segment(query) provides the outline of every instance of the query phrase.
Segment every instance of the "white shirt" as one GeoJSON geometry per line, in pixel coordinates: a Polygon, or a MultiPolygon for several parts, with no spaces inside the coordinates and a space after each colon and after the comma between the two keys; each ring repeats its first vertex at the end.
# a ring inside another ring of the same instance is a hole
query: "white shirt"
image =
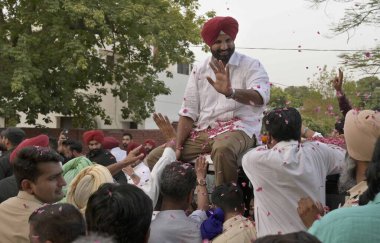
{"type": "Polygon", "coordinates": [[[254,89],[260,94],[265,104],[260,106],[254,104],[246,105],[238,102],[232,99],[228,99],[223,95],[217,92],[208,82],[206,78],[208,76],[215,80],[215,74],[209,65],[211,57],[207,58],[202,64],[194,67],[191,74],[186,88],[181,110],[179,111],[179,115],[189,117],[195,122],[196,131],[206,130],[208,127],[216,129],[214,133],[209,135],[211,136],[231,130],[243,130],[250,138],[254,134],[258,137],[261,127],[261,123],[262,114],[270,97],[270,86],[269,79],[265,70],[259,61],[238,53],[234,52],[229,61],[230,76],[232,88],[239,89],[254,89]]]}
{"type": "Polygon", "coordinates": [[[325,205],[325,181],[327,175],[340,173],[344,162],[344,157],[345,151],[339,147],[318,142],[308,141],[303,143],[299,146],[298,141],[278,142],[272,149],[267,149],[266,146],[260,146],[246,153],[242,160],[243,169],[253,185],[255,197],[255,217],[257,236],[261,237],[268,235],[281,233],[282,234],[306,230],[297,212],[298,202],[299,198],[310,196],[314,201],[318,201],[325,205]]]}
{"type": "MultiPolygon", "coordinates": [[[[135,186],[137,186],[141,188],[147,183],[148,183],[151,177],[149,167],[144,164],[144,162],[140,162],[138,165],[133,168],[134,172],[134,174],[138,176],[140,179],[139,183],[135,186]]],[[[125,175],[129,184],[131,184],[135,185],[135,184],[130,176],[126,173],[125,174],[125,175]]]]}
{"type": "Polygon", "coordinates": [[[118,162],[124,159],[127,155],[127,151],[124,150],[118,147],[114,147],[116,148],[111,149],[110,152],[116,159],[117,163],[118,162]]]}
{"type": "Polygon", "coordinates": [[[153,202],[153,209],[156,205],[158,200],[159,194],[159,184],[161,176],[163,171],[166,166],[167,165],[175,161],[176,161],[176,156],[175,152],[172,148],[168,147],[163,150],[164,151],[162,155],[151,171],[150,176],[151,176],[149,181],[143,185],[141,189],[150,197],[153,202]]]}

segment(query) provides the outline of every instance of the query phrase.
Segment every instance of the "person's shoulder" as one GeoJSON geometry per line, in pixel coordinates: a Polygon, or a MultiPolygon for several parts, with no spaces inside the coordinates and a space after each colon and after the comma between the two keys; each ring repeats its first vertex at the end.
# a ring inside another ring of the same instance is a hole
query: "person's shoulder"
{"type": "Polygon", "coordinates": [[[266,158],[268,155],[269,154],[273,152],[270,148],[269,150],[266,145],[262,145],[252,149],[245,153],[245,154],[243,157],[242,162],[243,164],[248,162],[249,161],[255,161],[253,162],[258,163],[262,160],[259,158],[266,158]]]}

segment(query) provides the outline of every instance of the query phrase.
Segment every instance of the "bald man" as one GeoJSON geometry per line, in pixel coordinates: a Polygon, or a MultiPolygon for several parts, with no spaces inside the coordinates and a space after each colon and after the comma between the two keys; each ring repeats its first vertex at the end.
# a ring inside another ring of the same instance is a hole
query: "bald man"
{"type": "MultiPolygon", "coordinates": [[[[181,110],[179,112],[180,117],[178,126],[176,155],[179,160],[190,161],[196,158],[199,154],[210,153],[215,167],[216,186],[229,182],[236,182],[238,175],[238,159],[246,150],[255,146],[255,141],[260,133],[262,115],[270,96],[270,86],[268,76],[261,63],[257,60],[236,52],[234,43],[238,30],[238,23],[233,17],[214,17],[204,24],[201,34],[204,41],[210,48],[212,55],[199,65],[194,67],[189,79],[186,89],[181,110]]],[[[161,154],[162,147],[150,152],[148,159],[148,163],[151,169],[161,154]]]]}

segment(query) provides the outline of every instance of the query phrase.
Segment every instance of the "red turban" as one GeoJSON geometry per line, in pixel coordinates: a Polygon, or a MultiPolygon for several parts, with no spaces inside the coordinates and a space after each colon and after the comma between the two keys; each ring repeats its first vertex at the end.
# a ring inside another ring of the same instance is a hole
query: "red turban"
{"type": "Polygon", "coordinates": [[[90,141],[96,140],[97,142],[102,143],[104,139],[104,133],[102,131],[98,130],[89,130],[91,131],[86,131],[83,135],[83,140],[85,145],[88,145],[90,141]]]}
{"type": "Polygon", "coordinates": [[[13,160],[15,159],[20,150],[26,147],[32,146],[49,147],[49,137],[46,135],[38,135],[38,136],[23,140],[12,152],[10,156],[10,163],[13,164],[13,160]]]}
{"type": "Polygon", "coordinates": [[[230,17],[214,17],[206,22],[203,27],[201,33],[201,35],[204,41],[208,46],[212,46],[215,42],[219,35],[221,31],[228,35],[229,35],[234,41],[238,32],[238,23],[234,18],[230,17]]]}
{"type": "MultiPolygon", "coordinates": [[[[140,146],[140,144],[134,142],[130,142],[128,145],[127,150],[128,155],[131,151],[140,146]]],[[[142,146],[139,151],[139,154],[142,154],[140,153],[144,154],[144,157],[140,160],[143,160],[145,158],[146,154],[144,147],[142,146]]]]}
{"type": "Polygon", "coordinates": [[[146,144],[150,144],[154,149],[156,146],[156,142],[152,139],[148,139],[144,141],[144,145],[146,144]]]}
{"type": "Polygon", "coordinates": [[[110,136],[108,137],[104,137],[104,139],[102,143],[102,147],[105,149],[112,149],[119,146],[119,141],[115,138],[110,136]]]}

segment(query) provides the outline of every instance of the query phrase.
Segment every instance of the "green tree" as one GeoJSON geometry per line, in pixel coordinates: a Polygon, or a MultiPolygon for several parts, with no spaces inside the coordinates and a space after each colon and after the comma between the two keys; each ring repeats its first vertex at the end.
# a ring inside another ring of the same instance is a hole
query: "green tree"
{"type": "Polygon", "coordinates": [[[268,106],[272,108],[282,108],[287,106],[288,96],[286,92],[280,87],[276,86],[272,86],[271,89],[270,102],[269,100],[268,106]]]}
{"type": "MultiPolygon", "coordinates": [[[[363,25],[368,25],[378,27],[380,26],[380,0],[370,0],[358,1],[348,0],[344,1],[340,0],[333,0],[337,2],[341,2],[345,4],[345,11],[344,15],[337,24],[333,25],[332,30],[337,34],[348,33],[363,25]]],[[[343,59],[343,63],[349,68],[362,70],[365,73],[375,75],[380,73],[380,46],[378,45],[373,48],[370,52],[362,53],[364,52],[358,52],[351,54],[346,53],[339,55],[343,59]]],[[[328,0],[307,0],[318,6],[322,3],[328,3],[328,0]]]]}
{"type": "Polygon", "coordinates": [[[196,17],[198,6],[197,0],[130,0],[110,1],[88,0],[68,0],[64,1],[54,0],[0,0],[0,115],[10,120],[18,118],[18,112],[27,113],[27,123],[34,124],[39,113],[45,116],[45,121],[51,120],[46,114],[54,112],[73,117],[77,127],[91,127],[94,116],[100,116],[108,125],[111,121],[99,104],[103,95],[110,93],[129,105],[121,108],[122,118],[130,118],[137,122],[147,118],[154,109],[155,97],[160,94],[169,94],[170,90],[158,78],[157,73],[164,71],[169,64],[191,62],[194,54],[189,50],[190,44],[200,44],[199,30],[202,23],[213,14],[208,12],[204,17],[196,17]]]}

